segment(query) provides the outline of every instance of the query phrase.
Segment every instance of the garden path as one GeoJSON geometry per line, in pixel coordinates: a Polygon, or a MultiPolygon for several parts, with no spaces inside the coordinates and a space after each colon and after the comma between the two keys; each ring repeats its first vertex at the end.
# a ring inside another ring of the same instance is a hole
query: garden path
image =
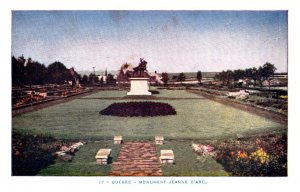
{"type": "Polygon", "coordinates": [[[157,152],[155,143],[148,142],[144,142],[127,142],[121,145],[120,151],[116,161],[112,163],[112,172],[108,175],[113,176],[161,176],[162,174],[161,165],[157,157],[157,152]]]}

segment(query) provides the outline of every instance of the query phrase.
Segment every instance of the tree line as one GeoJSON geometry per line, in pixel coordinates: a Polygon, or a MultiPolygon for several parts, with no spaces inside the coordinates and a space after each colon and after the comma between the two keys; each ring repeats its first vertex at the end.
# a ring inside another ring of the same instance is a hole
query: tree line
{"type": "MultiPolygon", "coordinates": [[[[253,80],[254,82],[254,86],[256,86],[258,82],[261,86],[263,81],[268,80],[269,88],[270,86],[270,82],[271,78],[274,74],[277,69],[274,64],[272,64],[268,62],[258,68],[255,67],[243,69],[231,70],[223,71],[215,75],[215,79],[221,81],[223,85],[231,85],[233,81],[237,82],[238,80],[247,78],[253,80]]],[[[172,79],[181,82],[185,81],[186,77],[184,73],[180,73],[178,76],[176,75],[173,76],[172,79]]],[[[168,74],[165,72],[166,73],[162,73],[162,81],[164,82],[165,86],[169,80],[168,74]]],[[[200,85],[202,84],[202,72],[198,71],[196,75],[196,77],[200,85]]]]}
{"type": "MultiPolygon", "coordinates": [[[[78,80],[82,84],[99,84],[103,83],[103,79],[99,80],[97,76],[93,73],[86,75],[82,76],[76,72],[73,68],[68,69],[64,64],[58,61],[52,63],[46,67],[45,65],[40,63],[37,61],[33,61],[31,58],[25,59],[23,55],[19,57],[12,56],[12,86],[36,85],[51,84],[65,84],[72,81],[73,86],[78,80]]],[[[112,74],[108,74],[106,80],[106,84],[114,84],[115,82],[112,74]]]]}
{"type": "MultiPolygon", "coordinates": [[[[176,75],[175,74],[172,78],[172,80],[175,80],[182,83],[182,82],[186,80],[186,76],[182,71],[178,76],[176,75]]],[[[162,75],[161,81],[162,80],[164,84],[164,85],[168,85],[167,84],[169,80],[169,76],[167,72],[163,72],[162,75]]],[[[202,73],[203,72],[199,71],[197,73],[197,79],[199,82],[200,85],[201,83],[202,77],[202,73]]]]}
{"type": "Polygon", "coordinates": [[[261,86],[263,81],[268,80],[269,86],[270,88],[270,82],[271,78],[269,77],[272,77],[277,69],[274,65],[268,62],[258,68],[255,68],[257,67],[243,69],[233,70],[234,71],[231,70],[223,71],[215,75],[215,77],[216,79],[221,81],[223,85],[229,85],[233,82],[231,81],[237,81],[240,79],[248,78],[254,81],[254,86],[258,85],[257,84],[257,81],[261,86]]]}
{"type": "Polygon", "coordinates": [[[53,84],[64,84],[70,81],[75,81],[76,78],[80,78],[80,76],[73,68],[69,69],[62,63],[58,61],[56,61],[47,67],[43,64],[39,63],[38,61],[34,61],[30,58],[26,59],[23,56],[16,58],[12,56],[12,86],[32,85],[53,84]]]}

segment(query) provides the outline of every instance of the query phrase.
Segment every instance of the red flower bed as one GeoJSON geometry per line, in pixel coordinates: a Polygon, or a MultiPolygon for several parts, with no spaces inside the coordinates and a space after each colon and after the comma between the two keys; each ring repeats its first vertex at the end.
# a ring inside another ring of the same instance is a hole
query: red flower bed
{"type": "Polygon", "coordinates": [[[176,111],[173,107],[166,103],[154,102],[127,102],[123,103],[114,103],[105,109],[99,112],[101,115],[105,115],[116,116],[124,117],[143,116],[141,117],[150,116],[161,116],[172,115],[176,115],[176,111]]]}

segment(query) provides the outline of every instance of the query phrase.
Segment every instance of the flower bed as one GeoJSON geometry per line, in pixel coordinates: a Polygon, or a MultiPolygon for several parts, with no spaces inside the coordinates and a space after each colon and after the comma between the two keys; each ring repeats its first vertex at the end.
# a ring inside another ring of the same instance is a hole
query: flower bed
{"type": "Polygon", "coordinates": [[[166,103],[154,102],[126,102],[124,103],[114,103],[105,109],[99,112],[102,115],[118,116],[122,117],[145,116],[161,116],[172,115],[176,115],[176,111],[173,107],[166,103]]]}
{"type": "Polygon", "coordinates": [[[192,147],[195,152],[201,155],[207,156],[208,155],[214,156],[216,154],[212,151],[214,151],[214,147],[213,147],[210,145],[194,144],[192,144],[192,147]]]}
{"type": "Polygon", "coordinates": [[[286,135],[280,136],[269,135],[256,138],[251,138],[247,140],[230,142],[225,142],[221,144],[216,147],[216,161],[222,164],[226,171],[231,173],[235,176],[287,176],[287,139],[286,135]]]}

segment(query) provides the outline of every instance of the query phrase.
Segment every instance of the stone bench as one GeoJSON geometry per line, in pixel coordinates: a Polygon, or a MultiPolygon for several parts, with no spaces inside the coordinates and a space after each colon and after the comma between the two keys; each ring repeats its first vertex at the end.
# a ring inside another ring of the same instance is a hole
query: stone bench
{"type": "Polygon", "coordinates": [[[111,149],[100,149],[97,153],[95,157],[96,158],[96,162],[101,165],[104,164],[108,164],[108,158],[109,158],[111,153],[111,149]]]}
{"type": "Polygon", "coordinates": [[[162,136],[155,136],[155,143],[158,144],[162,145],[164,141],[164,137],[162,136]]]}
{"type": "Polygon", "coordinates": [[[174,163],[174,155],[173,150],[161,150],[160,162],[163,163],[170,163],[170,164],[174,163]]]}
{"type": "Polygon", "coordinates": [[[122,136],[114,136],[114,144],[122,144],[123,143],[122,136]]]}

